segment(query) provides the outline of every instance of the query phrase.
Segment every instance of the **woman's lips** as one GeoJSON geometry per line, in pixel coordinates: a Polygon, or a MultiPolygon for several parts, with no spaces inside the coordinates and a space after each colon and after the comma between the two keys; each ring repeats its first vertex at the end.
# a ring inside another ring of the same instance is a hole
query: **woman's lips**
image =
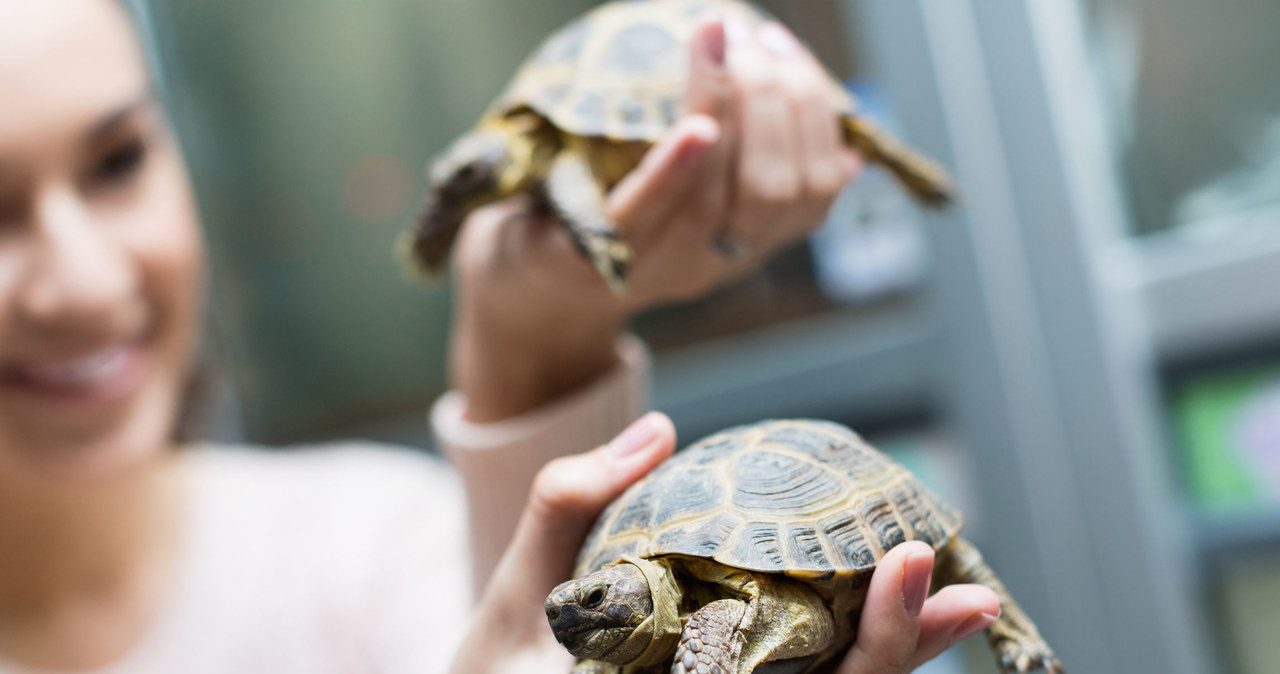
{"type": "Polygon", "coordinates": [[[63,360],[49,360],[38,362],[15,363],[5,367],[0,380],[6,387],[36,396],[72,402],[104,402],[122,397],[134,389],[141,380],[145,371],[143,349],[135,344],[122,344],[101,349],[85,355],[63,360]]]}

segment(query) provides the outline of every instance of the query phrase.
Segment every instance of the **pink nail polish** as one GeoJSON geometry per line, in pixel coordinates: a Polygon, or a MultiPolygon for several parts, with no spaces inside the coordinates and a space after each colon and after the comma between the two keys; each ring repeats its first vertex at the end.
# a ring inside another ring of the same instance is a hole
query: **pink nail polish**
{"type": "Polygon", "coordinates": [[[980,632],[985,629],[998,619],[998,615],[993,615],[983,612],[978,612],[968,618],[956,628],[952,635],[952,643],[962,641],[980,632]]]}
{"type": "Polygon", "coordinates": [[[722,21],[715,27],[710,30],[710,34],[704,42],[705,52],[709,59],[715,64],[722,67],[726,61],[726,30],[722,21]]]}
{"type": "Polygon", "coordinates": [[[634,453],[652,444],[657,438],[659,434],[659,428],[655,421],[653,413],[649,413],[632,423],[607,446],[608,453],[617,457],[623,457],[634,453]]]}
{"type": "Polygon", "coordinates": [[[922,610],[928,591],[932,569],[932,555],[925,553],[915,553],[908,556],[904,564],[903,593],[904,607],[908,615],[912,618],[918,617],[922,610]]]}

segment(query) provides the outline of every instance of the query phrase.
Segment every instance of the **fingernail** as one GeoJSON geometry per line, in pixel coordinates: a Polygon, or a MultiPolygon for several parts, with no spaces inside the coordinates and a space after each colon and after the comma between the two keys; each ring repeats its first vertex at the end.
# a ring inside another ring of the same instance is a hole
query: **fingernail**
{"type": "Polygon", "coordinates": [[[952,642],[955,643],[966,639],[985,629],[998,619],[999,615],[994,615],[983,612],[978,612],[967,619],[957,627],[952,636],[952,642]]]}
{"type": "Polygon", "coordinates": [[[763,46],[776,56],[784,58],[795,56],[801,52],[801,45],[792,33],[779,22],[768,22],[761,26],[758,32],[758,39],[763,46]]]}
{"type": "Polygon", "coordinates": [[[699,164],[719,139],[719,125],[708,116],[695,114],[688,117],[683,122],[686,131],[694,140],[685,143],[680,149],[681,153],[680,160],[688,164],[699,164]]]}
{"type": "Polygon", "coordinates": [[[707,57],[715,64],[719,66],[724,66],[726,58],[725,54],[726,46],[726,27],[722,21],[717,27],[709,31],[710,35],[705,39],[704,46],[707,57]]]}
{"type": "Polygon", "coordinates": [[[932,569],[932,553],[915,553],[909,555],[904,563],[903,598],[905,610],[912,619],[920,615],[927,595],[932,569]]]}
{"type": "Polygon", "coordinates": [[[659,427],[656,422],[655,413],[649,413],[634,422],[607,445],[607,452],[616,457],[622,457],[630,455],[646,447],[655,441],[659,434],[659,427]]]}

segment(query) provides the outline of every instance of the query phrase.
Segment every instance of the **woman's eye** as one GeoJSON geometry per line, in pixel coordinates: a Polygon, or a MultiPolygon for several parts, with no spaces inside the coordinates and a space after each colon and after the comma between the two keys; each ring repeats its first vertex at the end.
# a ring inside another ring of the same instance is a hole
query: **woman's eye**
{"type": "Polygon", "coordinates": [[[95,183],[113,184],[121,182],[133,176],[141,166],[145,158],[146,148],[141,140],[136,140],[119,146],[102,157],[94,168],[90,180],[95,183]]]}

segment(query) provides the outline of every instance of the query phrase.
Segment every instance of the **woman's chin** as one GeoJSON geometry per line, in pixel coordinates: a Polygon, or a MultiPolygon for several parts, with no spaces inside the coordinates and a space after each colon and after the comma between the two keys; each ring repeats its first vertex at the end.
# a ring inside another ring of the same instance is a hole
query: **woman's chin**
{"type": "Polygon", "coordinates": [[[86,483],[109,482],[134,474],[159,461],[171,444],[174,407],[173,396],[154,391],[140,391],[139,399],[111,419],[73,419],[64,424],[25,424],[20,439],[0,430],[0,453],[9,455],[0,459],[12,467],[17,463],[23,467],[18,469],[43,481],[86,483]]]}

